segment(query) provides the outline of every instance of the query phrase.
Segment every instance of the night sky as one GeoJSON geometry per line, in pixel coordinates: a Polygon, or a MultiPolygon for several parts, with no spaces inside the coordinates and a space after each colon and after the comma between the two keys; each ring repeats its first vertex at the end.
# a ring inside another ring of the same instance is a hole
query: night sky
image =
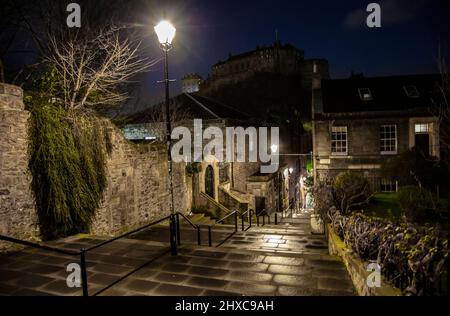
{"type": "MultiPolygon", "coordinates": [[[[230,53],[235,54],[254,49],[257,45],[270,44],[275,40],[275,29],[281,42],[289,42],[300,48],[304,49],[306,58],[320,57],[329,59],[331,78],[348,77],[352,71],[370,76],[437,72],[435,59],[441,46],[443,51],[449,52],[450,42],[450,1],[394,0],[379,1],[382,7],[382,27],[378,29],[369,29],[365,23],[367,15],[365,10],[369,1],[342,1],[320,0],[311,1],[277,0],[191,0],[189,1],[162,1],[166,16],[177,26],[177,35],[174,48],[171,54],[172,77],[179,80],[186,72],[197,72],[206,77],[212,65],[220,60],[225,60],[230,53]]],[[[153,85],[161,73],[162,65],[158,65],[148,77],[145,84],[153,85]]],[[[150,99],[160,99],[163,94],[156,89],[147,89],[150,99]]],[[[154,9],[152,17],[165,14],[154,9]]],[[[175,84],[173,93],[179,92],[179,84],[175,84]]]]}
{"type": "MultiPolygon", "coordinates": [[[[436,72],[436,57],[440,46],[448,55],[450,44],[450,0],[385,0],[379,1],[382,7],[382,27],[378,29],[369,29],[365,23],[367,15],[365,10],[369,1],[354,1],[316,0],[312,1],[294,0],[158,0],[149,2],[143,6],[136,6],[135,13],[129,18],[149,30],[148,40],[155,58],[161,55],[152,27],[163,17],[169,20],[178,28],[173,50],[170,54],[171,77],[178,80],[172,87],[172,94],[180,93],[180,79],[187,72],[199,72],[204,78],[208,75],[211,65],[228,57],[229,53],[236,54],[253,49],[258,45],[268,45],[274,42],[276,29],[280,40],[284,43],[289,42],[305,51],[305,58],[324,58],[329,59],[331,78],[348,77],[352,71],[370,76],[436,72]]],[[[141,89],[144,103],[151,104],[162,99],[163,89],[155,82],[161,79],[163,66],[160,62],[142,81],[141,89]]]]}

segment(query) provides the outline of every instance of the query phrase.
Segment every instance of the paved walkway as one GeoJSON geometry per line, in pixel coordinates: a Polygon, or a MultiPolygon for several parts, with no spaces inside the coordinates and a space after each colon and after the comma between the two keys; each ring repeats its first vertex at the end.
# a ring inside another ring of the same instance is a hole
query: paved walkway
{"type": "MultiPolygon", "coordinates": [[[[195,231],[186,226],[182,227],[183,246],[179,250],[179,256],[173,257],[168,254],[168,236],[166,227],[160,227],[135,236],[134,239],[123,239],[97,249],[87,255],[87,263],[89,290],[90,294],[94,294],[112,283],[118,282],[98,295],[201,295],[205,296],[274,295],[354,295],[354,289],[343,264],[339,259],[328,255],[327,247],[324,236],[311,236],[307,218],[288,219],[276,226],[255,227],[245,232],[238,232],[219,247],[198,247],[195,231]],[[125,276],[147,263],[147,265],[120,281],[125,276]],[[149,263],[152,258],[157,258],[149,263]]],[[[66,264],[78,262],[73,258],[38,250],[25,249],[21,251],[0,256],[0,295],[81,295],[81,290],[67,287],[66,282],[66,264]]],[[[52,245],[66,249],[81,249],[99,243],[101,239],[91,238],[73,238],[63,241],[53,242],[52,245]]],[[[214,231],[213,236],[214,244],[220,243],[234,227],[222,226],[214,231]]],[[[203,231],[202,245],[207,245],[206,239],[207,233],[203,231]]]]}

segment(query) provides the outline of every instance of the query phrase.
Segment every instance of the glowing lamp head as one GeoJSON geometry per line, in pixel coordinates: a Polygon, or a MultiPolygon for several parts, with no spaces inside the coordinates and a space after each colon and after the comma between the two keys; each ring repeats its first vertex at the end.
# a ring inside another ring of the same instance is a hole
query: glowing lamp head
{"type": "Polygon", "coordinates": [[[271,147],[271,151],[272,153],[276,153],[278,150],[278,146],[275,144],[274,143],[271,147]]]}
{"type": "Polygon", "coordinates": [[[161,21],[154,29],[156,34],[157,34],[160,44],[165,45],[171,45],[176,33],[176,29],[170,22],[166,21],[161,21]]]}
{"type": "Polygon", "coordinates": [[[292,174],[294,170],[292,167],[290,168],[289,169],[289,173],[292,174]]]}

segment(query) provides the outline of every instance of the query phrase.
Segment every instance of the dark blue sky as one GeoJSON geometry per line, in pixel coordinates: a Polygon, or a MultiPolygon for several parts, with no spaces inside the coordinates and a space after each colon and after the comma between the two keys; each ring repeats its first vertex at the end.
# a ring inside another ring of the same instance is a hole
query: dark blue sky
{"type": "MultiPolygon", "coordinates": [[[[382,8],[382,27],[378,29],[370,29],[365,25],[367,4],[375,1],[348,1],[320,0],[311,1],[295,0],[186,0],[182,1],[160,1],[157,5],[148,7],[149,12],[141,12],[143,18],[147,13],[151,24],[164,15],[178,27],[175,45],[170,57],[171,76],[179,80],[186,72],[197,72],[206,77],[211,66],[218,61],[226,59],[229,53],[235,54],[253,49],[258,45],[273,43],[276,29],[280,38],[284,42],[289,42],[305,50],[305,57],[320,57],[329,59],[331,78],[348,77],[351,71],[362,72],[368,76],[434,72],[436,68],[435,57],[438,53],[439,43],[448,53],[450,33],[450,1],[432,0],[388,0],[378,1],[382,8]]],[[[146,98],[157,100],[162,97],[162,88],[157,87],[155,83],[162,74],[162,63],[154,68],[145,81],[146,98]]],[[[180,83],[173,85],[173,93],[179,92],[180,83]]],[[[155,57],[159,54],[155,43],[155,57]]]]}

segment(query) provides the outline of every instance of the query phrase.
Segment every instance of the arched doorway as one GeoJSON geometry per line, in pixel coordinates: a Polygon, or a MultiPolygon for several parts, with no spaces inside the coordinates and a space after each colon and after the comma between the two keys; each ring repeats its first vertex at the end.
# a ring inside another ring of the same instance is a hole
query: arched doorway
{"type": "Polygon", "coordinates": [[[205,193],[209,196],[214,199],[215,197],[215,191],[214,174],[214,170],[212,166],[210,165],[206,168],[205,175],[205,193]]]}

